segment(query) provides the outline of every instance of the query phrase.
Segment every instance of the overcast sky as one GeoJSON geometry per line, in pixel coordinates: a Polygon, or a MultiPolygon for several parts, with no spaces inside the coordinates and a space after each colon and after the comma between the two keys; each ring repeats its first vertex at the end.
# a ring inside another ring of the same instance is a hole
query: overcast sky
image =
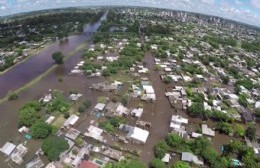
{"type": "Polygon", "coordinates": [[[243,22],[259,26],[260,28],[260,0],[0,0],[0,16],[3,16],[22,12],[38,10],[42,9],[59,8],[63,7],[84,6],[89,6],[112,5],[125,5],[138,6],[157,7],[168,8],[187,11],[202,13],[207,14],[214,15],[243,22]]]}

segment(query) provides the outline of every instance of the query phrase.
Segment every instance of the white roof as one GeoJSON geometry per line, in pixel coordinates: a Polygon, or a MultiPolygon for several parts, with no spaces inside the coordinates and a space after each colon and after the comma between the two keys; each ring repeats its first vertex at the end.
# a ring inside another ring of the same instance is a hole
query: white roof
{"type": "Polygon", "coordinates": [[[100,111],[103,111],[105,107],[105,104],[103,103],[99,103],[95,106],[95,110],[96,109],[100,111]]]}
{"type": "Polygon", "coordinates": [[[79,117],[73,114],[64,122],[63,126],[66,126],[73,125],[78,121],[79,117]]]}
{"type": "Polygon", "coordinates": [[[149,135],[149,132],[140,128],[136,127],[135,126],[131,132],[130,137],[131,138],[135,140],[142,141],[140,142],[145,143],[149,135]]]}
{"type": "Polygon", "coordinates": [[[170,128],[172,128],[177,129],[175,128],[179,129],[182,127],[180,126],[182,125],[178,124],[171,122],[170,124],[170,128]]]}
{"type": "Polygon", "coordinates": [[[135,116],[140,118],[143,112],[143,108],[140,108],[132,110],[132,112],[131,113],[135,115],[135,116]]]}
{"type": "Polygon", "coordinates": [[[53,163],[49,163],[45,168],[56,168],[56,167],[53,163]]]}
{"type": "Polygon", "coordinates": [[[202,134],[211,136],[215,136],[215,131],[214,131],[210,128],[208,128],[208,126],[204,124],[202,124],[202,134]]]}
{"type": "Polygon", "coordinates": [[[56,118],[54,116],[50,116],[45,122],[48,124],[49,124],[56,118]]]}
{"type": "Polygon", "coordinates": [[[170,154],[166,153],[164,157],[162,159],[163,162],[168,163],[169,162],[171,157],[170,158],[170,154]]]}
{"type": "Polygon", "coordinates": [[[143,88],[147,94],[154,94],[154,90],[152,86],[150,85],[143,85],[143,88]]]}
{"type": "Polygon", "coordinates": [[[176,115],[172,115],[171,121],[174,122],[188,124],[188,119],[181,117],[183,116],[176,115]]]}
{"type": "Polygon", "coordinates": [[[260,101],[257,101],[255,104],[255,108],[260,108],[260,101]]]}
{"type": "Polygon", "coordinates": [[[17,146],[12,143],[8,142],[6,142],[2,148],[1,147],[0,151],[4,153],[4,154],[9,156],[13,151],[16,147],[17,146]]]}
{"type": "Polygon", "coordinates": [[[240,98],[235,94],[228,94],[229,98],[231,99],[238,100],[240,98]]]}
{"type": "Polygon", "coordinates": [[[203,136],[202,134],[194,132],[192,132],[191,137],[195,138],[203,136]]]}
{"type": "Polygon", "coordinates": [[[90,137],[94,138],[94,139],[102,141],[101,140],[104,138],[100,135],[103,133],[103,130],[97,127],[91,125],[88,129],[88,133],[87,131],[84,135],[90,137]]]}

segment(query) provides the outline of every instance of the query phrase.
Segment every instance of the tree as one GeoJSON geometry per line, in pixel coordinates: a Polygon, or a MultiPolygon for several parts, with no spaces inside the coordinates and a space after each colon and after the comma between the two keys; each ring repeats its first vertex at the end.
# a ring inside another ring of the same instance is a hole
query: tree
{"type": "Polygon", "coordinates": [[[229,135],[234,133],[232,125],[228,123],[224,122],[221,122],[216,125],[216,130],[217,130],[221,133],[223,133],[229,135]]]}
{"type": "Polygon", "coordinates": [[[160,159],[156,158],[157,159],[152,160],[150,164],[150,167],[153,168],[165,168],[166,167],[164,162],[160,159]]]}
{"type": "Polygon", "coordinates": [[[190,116],[195,117],[199,117],[203,114],[204,110],[204,105],[201,103],[192,103],[192,105],[188,108],[188,112],[190,116]]]}
{"type": "Polygon", "coordinates": [[[79,106],[78,108],[78,112],[81,113],[83,113],[85,111],[85,107],[83,106],[79,106]]]}
{"type": "Polygon", "coordinates": [[[84,143],[84,141],[82,137],[77,137],[75,141],[75,145],[79,147],[83,147],[84,143]]]}
{"type": "Polygon", "coordinates": [[[239,101],[238,99],[239,104],[245,107],[248,107],[247,95],[245,94],[241,94],[239,97],[239,101]]]}
{"type": "Polygon", "coordinates": [[[167,76],[163,78],[163,82],[166,84],[167,84],[171,83],[172,79],[170,76],[167,76]]]}
{"type": "Polygon", "coordinates": [[[238,136],[243,137],[245,133],[244,127],[242,125],[236,124],[235,123],[234,132],[235,130],[235,135],[238,136]]]}
{"type": "Polygon", "coordinates": [[[69,148],[69,144],[68,143],[65,139],[54,136],[50,137],[49,137],[46,139],[44,141],[41,148],[50,161],[55,161],[59,160],[59,154],[63,152],[69,148]]]}
{"type": "Polygon", "coordinates": [[[166,142],[161,140],[161,141],[158,142],[155,147],[155,153],[156,157],[160,158],[161,159],[164,157],[167,151],[168,147],[166,143],[166,142]]]}
{"type": "Polygon", "coordinates": [[[170,167],[173,168],[190,168],[190,165],[187,163],[182,161],[178,161],[172,166],[170,167]]]}
{"type": "Polygon", "coordinates": [[[8,100],[10,101],[19,99],[18,98],[18,94],[15,92],[9,92],[8,95],[8,100]]]}
{"type": "Polygon", "coordinates": [[[171,147],[176,147],[182,143],[184,143],[183,138],[181,137],[177,134],[171,133],[170,135],[169,133],[166,139],[166,143],[171,147]]]}
{"type": "Polygon", "coordinates": [[[260,107],[255,109],[255,113],[256,117],[260,118],[260,107]]]}
{"type": "Polygon", "coordinates": [[[64,55],[60,52],[56,52],[52,54],[52,58],[55,62],[57,64],[62,64],[65,62],[63,61],[64,55]]]}
{"type": "Polygon", "coordinates": [[[256,135],[256,129],[254,125],[252,124],[250,124],[246,130],[245,134],[247,138],[248,137],[251,141],[255,139],[256,135]]]}
{"type": "Polygon", "coordinates": [[[39,115],[35,109],[31,107],[26,107],[28,108],[25,108],[19,111],[19,116],[18,125],[21,126],[26,126],[30,127],[31,126],[38,120],[39,120],[40,116],[39,115]]]}
{"type": "Polygon", "coordinates": [[[31,134],[34,139],[44,139],[48,137],[52,131],[52,126],[51,126],[48,124],[42,121],[39,121],[32,125],[31,130],[31,134]]]}

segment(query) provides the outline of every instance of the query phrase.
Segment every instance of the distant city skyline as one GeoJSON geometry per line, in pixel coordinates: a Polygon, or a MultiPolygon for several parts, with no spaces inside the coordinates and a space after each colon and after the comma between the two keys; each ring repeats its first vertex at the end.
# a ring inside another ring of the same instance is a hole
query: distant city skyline
{"type": "Polygon", "coordinates": [[[23,12],[36,11],[36,10],[49,9],[69,7],[86,6],[105,6],[109,5],[114,6],[135,6],[152,7],[163,8],[193,12],[211,15],[218,16],[229,19],[253,25],[260,27],[260,0],[0,0],[0,16],[4,16],[23,12]]]}

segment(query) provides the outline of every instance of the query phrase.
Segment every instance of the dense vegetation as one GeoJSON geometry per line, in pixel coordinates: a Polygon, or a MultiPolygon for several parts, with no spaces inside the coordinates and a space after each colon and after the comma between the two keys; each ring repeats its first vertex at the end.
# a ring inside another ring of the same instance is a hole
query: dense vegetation
{"type": "Polygon", "coordinates": [[[50,161],[54,161],[59,160],[59,156],[61,152],[63,152],[69,148],[68,142],[65,139],[53,136],[54,137],[50,137],[46,139],[45,139],[42,145],[42,149],[43,151],[46,155],[50,161]]]}

